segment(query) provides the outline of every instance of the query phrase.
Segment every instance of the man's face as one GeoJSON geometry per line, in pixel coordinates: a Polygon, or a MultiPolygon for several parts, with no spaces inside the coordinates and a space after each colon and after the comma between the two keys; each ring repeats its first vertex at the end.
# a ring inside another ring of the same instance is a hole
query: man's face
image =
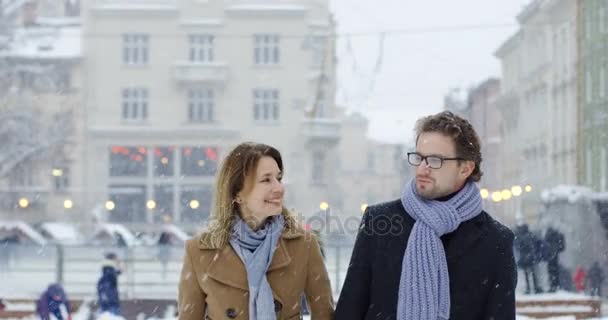
{"type": "MultiPolygon", "coordinates": [[[[453,193],[461,189],[472,172],[475,164],[471,161],[464,161],[461,163],[455,160],[449,160],[443,161],[442,167],[438,169],[431,169],[424,160],[416,169],[416,190],[419,195],[427,199],[436,199],[453,193]]],[[[425,132],[420,135],[417,141],[416,152],[423,156],[437,156],[443,158],[454,158],[459,156],[456,153],[455,146],[452,138],[437,132],[425,132]]]]}

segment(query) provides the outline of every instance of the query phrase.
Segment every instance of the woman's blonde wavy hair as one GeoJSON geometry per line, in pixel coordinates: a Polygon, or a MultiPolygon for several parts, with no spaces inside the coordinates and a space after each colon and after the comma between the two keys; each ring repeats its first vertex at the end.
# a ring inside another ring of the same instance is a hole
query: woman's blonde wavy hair
{"type": "MultiPolygon", "coordinates": [[[[223,161],[217,176],[214,200],[211,215],[210,223],[201,240],[205,245],[215,248],[221,248],[228,243],[232,228],[235,222],[235,217],[241,212],[235,200],[238,193],[245,188],[248,187],[247,180],[253,182],[255,173],[259,160],[263,157],[267,156],[273,158],[276,162],[280,170],[284,173],[282,158],[280,152],[273,147],[265,144],[250,142],[246,142],[238,145],[229,153],[223,161]]],[[[285,218],[286,228],[295,228],[297,224],[295,218],[284,206],[281,213],[285,218]]]]}

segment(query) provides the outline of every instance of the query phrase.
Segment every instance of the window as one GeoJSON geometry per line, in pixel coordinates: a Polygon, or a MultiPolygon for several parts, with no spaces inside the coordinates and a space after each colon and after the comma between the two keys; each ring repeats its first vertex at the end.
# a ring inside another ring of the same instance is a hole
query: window
{"type": "Polygon", "coordinates": [[[326,57],[327,38],[323,36],[313,36],[312,39],[312,66],[318,67],[322,65],[324,60],[326,57]]]}
{"type": "Polygon", "coordinates": [[[55,168],[53,169],[54,187],[55,191],[64,191],[68,189],[70,185],[69,174],[70,174],[69,169],[70,168],[64,167],[62,168],[55,168]]]}
{"type": "Polygon", "coordinates": [[[122,120],[137,120],[139,121],[147,119],[148,113],[148,90],[144,88],[125,88],[122,92],[122,120]]]}
{"type": "Polygon", "coordinates": [[[181,173],[185,176],[212,176],[216,174],[218,163],[218,152],[217,148],[211,147],[183,147],[182,152],[181,173]]]}
{"type": "Polygon", "coordinates": [[[374,152],[370,151],[367,154],[367,170],[371,171],[375,171],[375,156],[374,152]]]}
{"type": "Polygon", "coordinates": [[[599,13],[598,21],[599,19],[599,28],[600,32],[604,33],[608,32],[608,25],[606,22],[606,9],[605,7],[601,7],[599,10],[598,15],[599,13]]]}
{"type": "Polygon", "coordinates": [[[34,185],[34,181],[32,173],[34,171],[34,167],[31,162],[27,161],[19,164],[13,168],[9,173],[9,184],[16,187],[28,187],[34,185]]]}
{"type": "Polygon", "coordinates": [[[189,99],[188,106],[188,116],[190,122],[213,122],[214,118],[214,93],[212,89],[207,88],[189,89],[188,98],[189,99]]]}
{"type": "Polygon", "coordinates": [[[605,192],[608,186],[607,180],[608,178],[608,169],[607,171],[608,162],[607,151],[607,147],[604,146],[601,150],[601,156],[600,169],[601,167],[600,178],[601,183],[600,187],[600,191],[605,192]]]}
{"type": "Polygon", "coordinates": [[[123,37],[123,63],[129,65],[147,65],[149,58],[149,36],[144,34],[124,34],[123,37]]]}
{"type": "Polygon", "coordinates": [[[142,177],[147,175],[147,148],[143,147],[112,146],[110,149],[110,177],[133,176],[142,177]]]}
{"type": "Polygon", "coordinates": [[[211,35],[190,35],[189,38],[190,47],[189,52],[189,60],[192,62],[210,62],[214,61],[214,37],[211,35]]]}
{"type": "Polygon", "coordinates": [[[212,190],[210,185],[184,185],[181,189],[180,196],[181,222],[189,223],[187,222],[198,224],[208,219],[212,201],[212,190]]]}
{"type": "Polygon", "coordinates": [[[109,185],[109,200],[113,202],[114,206],[109,215],[109,220],[112,222],[142,222],[146,221],[146,209],[145,204],[146,200],[145,195],[145,185],[109,185]]]}
{"type": "Polygon", "coordinates": [[[599,97],[604,98],[606,95],[606,65],[602,65],[600,68],[599,75],[599,97]]]}
{"type": "Polygon", "coordinates": [[[585,164],[586,184],[590,186],[591,186],[593,182],[592,177],[593,177],[592,162],[592,155],[589,144],[587,147],[585,151],[585,164]]]}
{"type": "Polygon", "coordinates": [[[170,176],[174,175],[174,147],[156,147],[153,149],[154,157],[154,175],[158,177],[170,176]]]}
{"type": "Polygon", "coordinates": [[[156,204],[153,214],[153,222],[162,222],[165,216],[173,218],[173,207],[174,189],[172,184],[163,184],[154,186],[154,195],[153,197],[156,204]]]}
{"type": "Polygon", "coordinates": [[[327,111],[327,104],[325,90],[321,89],[317,92],[314,103],[315,104],[314,113],[315,118],[324,118],[328,116],[327,111]]]}
{"type": "Polygon", "coordinates": [[[585,8],[585,14],[584,18],[585,22],[585,37],[586,39],[590,39],[591,38],[592,28],[592,13],[590,9],[589,8],[585,8]]]}
{"type": "Polygon", "coordinates": [[[320,185],[324,184],[325,168],[325,154],[321,151],[315,151],[312,155],[312,167],[311,178],[313,184],[320,185]]]}
{"type": "Polygon", "coordinates": [[[280,60],[279,43],[279,35],[273,34],[259,34],[254,36],[254,63],[257,65],[269,65],[278,64],[280,60]]]}
{"type": "Polygon", "coordinates": [[[279,91],[276,89],[254,89],[253,95],[254,97],[254,119],[257,121],[279,121],[279,91]]]}
{"type": "Polygon", "coordinates": [[[592,88],[593,84],[592,81],[592,77],[591,73],[589,69],[587,69],[585,73],[585,81],[584,85],[585,89],[585,101],[587,102],[591,102],[593,97],[592,96],[592,88]]]}

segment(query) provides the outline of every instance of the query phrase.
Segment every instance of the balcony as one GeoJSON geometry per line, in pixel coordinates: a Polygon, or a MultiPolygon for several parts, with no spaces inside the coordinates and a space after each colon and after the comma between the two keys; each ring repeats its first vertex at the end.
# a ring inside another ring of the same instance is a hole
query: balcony
{"type": "Polygon", "coordinates": [[[93,7],[93,10],[103,12],[131,12],[135,11],[152,12],[177,12],[177,0],[95,0],[93,7]]]}
{"type": "Polygon", "coordinates": [[[339,120],[331,119],[305,119],[301,124],[301,132],[303,136],[304,136],[308,143],[320,143],[332,145],[337,143],[340,139],[341,133],[341,123],[339,120]]]}
{"type": "Polygon", "coordinates": [[[277,15],[300,16],[306,14],[309,8],[310,4],[308,1],[300,0],[232,0],[227,3],[225,11],[230,14],[247,15],[258,15],[262,14],[267,15],[277,15]]]}
{"type": "Polygon", "coordinates": [[[205,63],[183,62],[179,62],[174,65],[174,69],[173,71],[175,80],[181,83],[206,83],[224,85],[228,78],[229,69],[225,63],[205,63]]]}

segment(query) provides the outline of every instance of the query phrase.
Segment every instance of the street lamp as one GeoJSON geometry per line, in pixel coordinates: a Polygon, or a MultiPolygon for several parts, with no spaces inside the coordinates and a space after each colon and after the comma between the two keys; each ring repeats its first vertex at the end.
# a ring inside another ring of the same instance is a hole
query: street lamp
{"type": "Polygon", "coordinates": [[[513,195],[513,196],[517,197],[521,195],[522,194],[522,190],[521,186],[517,185],[511,187],[511,191],[513,195]]]}
{"type": "Polygon", "coordinates": [[[330,221],[330,208],[328,203],[324,201],[320,203],[320,209],[325,212],[325,230],[328,230],[330,221]]]}
{"type": "Polygon", "coordinates": [[[325,211],[329,208],[329,204],[326,202],[324,201],[320,203],[320,209],[324,211],[325,211]]]}
{"type": "Polygon", "coordinates": [[[52,170],[52,175],[55,177],[59,177],[63,175],[63,171],[61,169],[55,168],[53,169],[52,170]]]}
{"type": "Polygon", "coordinates": [[[113,201],[109,200],[105,202],[105,208],[109,211],[111,211],[115,209],[115,203],[113,201]]]}
{"type": "Polygon", "coordinates": [[[495,192],[492,192],[491,198],[493,202],[498,202],[502,201],[502,196],[501,192],[497,191],[493,191],[495,192]]]}
{"type": "Polygon", "coordinates": [[[71,209],[73,206],[73,201],[69,199],[65,199],[67,200],[64,200],[64,208],[67,209],[71,209]]]}
{"type": "Polygon", "coordinates": [[[501,191],[501,197],[503,200],[507,200],[511,199],[512,195],[511,191],[507,189],[505,189],[501,191]]]}
{"type": "Polygon", "coordinates": [[[525,191],[529,193],[530,192],[532,191],[532,186],[530,185],[526,185],[525,187],[525,191]]]}
{"type": "Polygon", "coordinates": [[[156,208],[156,202],[153,200],[148,200],[146,204],[146,207],[150,210],[152,210],[156,208]]]}
{"type": "Polygon", "coordinates": [[[366,203],[362,203],[361,206],[361,212],[364,213],[368,206],[368,204],[366,203]]]}
{"type": "Polygon", "coordinates": [[[27,208],[29,206],[29,202],[27,198],[20,198],[18,202],[20,207],[23,208],[27,208]]]}
{"type": "Polygon", "coordinates": [[[489,193],[488,189],[484,188],[480,190],[480,194],[482,198],[483,199],[487,199],[489,195],[489,193]]]}
{"type": "Polygon", "coordinates": [[[189,205],[191,208],[192,209],[196,209],[198,208],[200,204],[199,201],[195,200],[191,200],[189,204],[189,205]]]}

